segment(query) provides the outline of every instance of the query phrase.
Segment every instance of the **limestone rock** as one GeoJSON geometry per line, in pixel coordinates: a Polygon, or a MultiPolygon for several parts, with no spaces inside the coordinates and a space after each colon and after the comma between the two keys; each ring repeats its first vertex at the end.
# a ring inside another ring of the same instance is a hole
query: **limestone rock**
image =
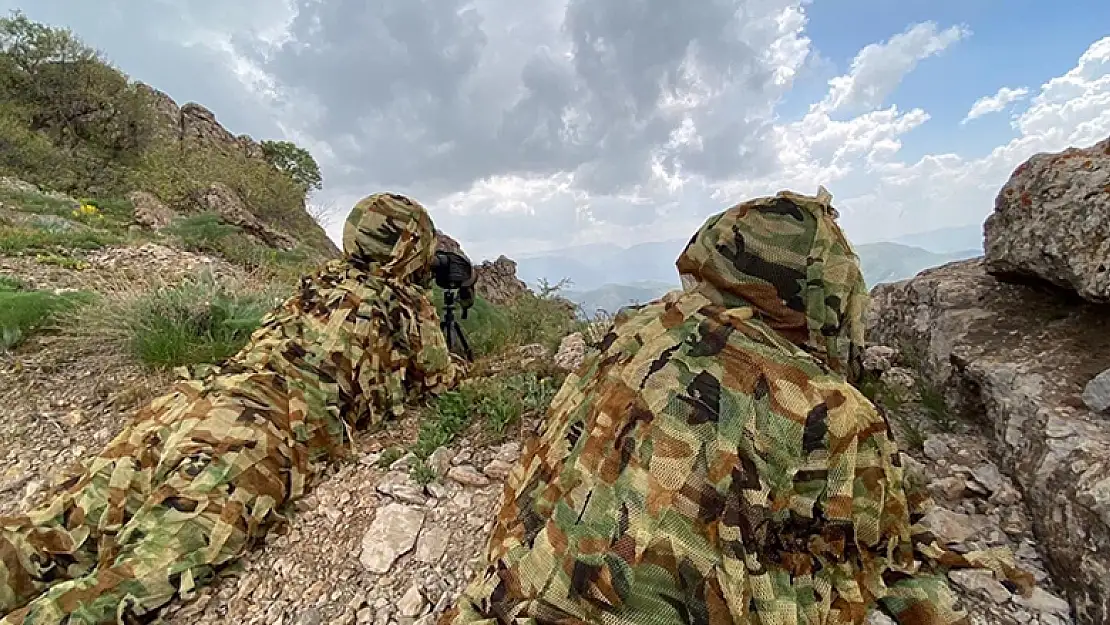
{"type": "Polygon", "coordinates": [[[459,465],[451,468],[447,474],[449,478],[461,484],[468,486],[485,486],[489,484],[491,480],[471,466],[469,465],[459,465]]]}
{"type": "Polygon", "coordinates": [[[867,371],[871,372],[882,373],[890,369],[893,365],[893,361],[896,354],[896,350],[888,346],[880,345],[873,345],[866,348],[863,358],[863,368],[867,371]]]}
{"type": "Polygon", "coordinates": [[[988,217],[984,225],[987,271],[995,275],[1035,277],[1077,292],[1083,298],[1096,302],[1110,302],[1110,138],[1087,148],[1070,148],[1058,153],[1038,153],[1018,167],[996,198],[994,213],[988,217]]]}
{"type": "Polygon", "coordinates": [[[1033,518],[1036,537],[1058,586],[1075,610],[1076,622],[1093,624],[1110,622],[1110,479],[1110,420],[1093,415],[1078,399],[1084,387],[1094,375],[1110,367],[1110,316],[1104,307],[1080,301],[1069,302],[1041,288],[1000,281],[986,272],[983,260],[970,260],[924,271],[913,279],[874,288],[867,329],[869,340],[879,344],[898,344],[921,355],[920,375],[952,400],[952,413],[977,424],[991,439],[1001,473],[1012,477],[1033,518]]]}
{"type": "Polygon", "coordinates": [[[586,351],[586,345],[585,340],[581,332],[576,332],[563,338],[554,359],[556,366],[567,371],[572,371],[577,370],[584,360],[586,351]]]}
{"type": "Polygon", "coordinates": [[[516,276],[516,263],[503,255],[494,261],[486,261],[475,267],[477,278],[475,285],[475,291],[485,299],[496,305],[505,305],[513,302],[528,291],[527,285],[516,276]]]}
{"type": "Polygon", "coordinates": [[[410,618],[414,618],[420,615],[426,604],[425,598],[419,585],[414,585],[408,589],[397,604],[398,611],[402,617],[410,618]]]}
{"type": "Polygon", "coordinates": [[[263,222],[248,210],[243,201],[236,192],[223,183],[214,183],[198,195],[197,202],[202,209],[213,212],[221,216],[226,222],[237,226],[269,246],[285,250],[290,250],[297,246],[297,241],[287,234],[280,232],[263,222]]]}
{"type": "Polygon", "coordinates": [[[1083,402],[1093,411],[1102,413],[1110,411],[1110,369],[1105,370],[1086,384],[1082,396],[1083,402]]]}
{"type": "Polygon", "coordinates": [[[396,559],[413,548],[420,530],[424,522],[425,514],[419,509],[395,503],[391,503],[379,509],[370,528],[363,537],[360,561],[364,568],[374,573],[383,574],[389,571],[396,559]]]}
{"type": "Polygon", "coordinates": [[[168,207],[154,194],[144,191],[135,191],[128,195],[128,200],[133,204],[135,211],[135,220],[142,226],[155,230],[159,230],[171,224],[173,220],[177,217],[177,213],[168,207]]]}

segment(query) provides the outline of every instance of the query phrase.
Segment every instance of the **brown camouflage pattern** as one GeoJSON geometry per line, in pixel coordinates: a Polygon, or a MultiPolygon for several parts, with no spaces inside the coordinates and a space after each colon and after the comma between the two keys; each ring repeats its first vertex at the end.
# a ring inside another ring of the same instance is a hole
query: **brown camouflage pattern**
{"type": "Polygon", "coordinates": [[[899,453],[886,417],[847,381],[862,346],[866,295],[855,254],[836,223],[830,197],[823,190],[816,198],[787,193],[742,203],[708,219],[677,261],[685,289],[618,316],[598,351],[567,379],[552,403],[542,435],[529,440],[506,485],[488,548],[488,564],[439,625],[547,624],[858,625],[877,607],[903,625],[948,625],[967,622],[944,578],[947,568],[989,568],[1015,590],[1031,591],[1032,576],[1013,568],[1011,554],[1001,551],[958,553],[944,547],[918,524],[928,502],[920,492],[907,491],[899,453]]]}
{"type": "Polygon", "coordinates": [[[436,238],[425,208],[401,195],[379,194],[362,199],[349,215],[344,234],[344,257],[303,278],[296,293],[268,315],[243,349],[227,362],[186,375],[166,394],[151,402],[43,507],[22,516],[0,518],[0,612],[2,625],[148,623],[174,596],[189,597],[240,556],[280,518],[327,461],[346,455],[354,429],[399,415],[404,402],[444,391],[463,373],[453,364],[425,289],[436,238]]]}

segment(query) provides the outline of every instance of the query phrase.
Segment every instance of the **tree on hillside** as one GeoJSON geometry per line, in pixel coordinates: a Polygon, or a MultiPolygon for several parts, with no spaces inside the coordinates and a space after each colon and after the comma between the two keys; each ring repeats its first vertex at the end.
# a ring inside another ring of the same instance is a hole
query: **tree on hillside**
{"type": "Polygon", "coordinates": [[[287,141],[263,141],[261,145],[265,157],[269,163],[288,176],[308,193],[321,188],[322,184],[322,177],[317,162],[307,150],[287,141]]]}
{"type": "MultiPolygon", "coordinates": [[[[122,73],[105,61],[98,52],[82,43],[70,30],[52,27],[32,21],[19,11],[15,11],[8,17],[0,19],[0,102],[5,103],[1,112],[10,128],[17,124],[32,134],[43,134],[61,151],[59,156],[67,161],[64,166],[70,177],[104,176],[104,164],[108,161],[121,164],[135,160],[152,139],[155,122],[145,95],[122,73]]],[[[53,167],[64,167],[54,162],[53,167]]]]}

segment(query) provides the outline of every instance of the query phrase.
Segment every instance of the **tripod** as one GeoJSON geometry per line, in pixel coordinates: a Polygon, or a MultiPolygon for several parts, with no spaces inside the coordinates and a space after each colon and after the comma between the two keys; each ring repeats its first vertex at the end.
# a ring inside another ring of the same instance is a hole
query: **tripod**
{"type": "MultiPolygon", "coordinates": [[[[455,290],[444,290],[444,315],[440,325],[445,337],[449,351],[456,352],[456,338],[468,361],[473,361],[474,357],[465,335],[454,314],[455,300],[455,290]]],[[[465,320],[467,311],[464,307],[463,317],[465,320]]]]}

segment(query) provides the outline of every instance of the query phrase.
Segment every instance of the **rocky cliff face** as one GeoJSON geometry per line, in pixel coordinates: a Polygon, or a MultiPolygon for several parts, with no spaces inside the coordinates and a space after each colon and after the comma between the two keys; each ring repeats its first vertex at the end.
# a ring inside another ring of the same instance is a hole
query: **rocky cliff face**
{"type": "Polygon", "coordinates": [[[926,271],[912,279],[875,288],[868,327],[870,343],[894,346],[913,357],[917,372],[943,393],[948,406],[987,435],[993,456],[1016,484],[1028,506],[1036,538],[1049,569],[1074,609],[1076,622],[1094,624],[1110,623],[1110,420],[1091,405],[1093,378],[1110,367],[1110,306],[1099,304],[1110,296],[1105,269],[1110,262],[1107,228],[1110,224],[1110,195],[1106,188],[1108,141],[1086,151],[1072,150],[1059,155],[1037,155],[1020,167],[998,196],[995,213],[986,224],[987,258],[954,263],[926,271]]]}
{"type": "MultiPolygon", "coordinates": [[[[238,154],[248,159],[264,161],[262,145],[247,135],[235,135],[221,125],[213,112],[199,104],[190,102],[180,106],[168,95],[140,82],[140,87],[154,104],[154,109],[161,122],[157,128],[161,141],[178,143],[183,150],[202,149],[238,154]]],[[[321,226],[313,220],[306,219],[301,232],[289,233],[264,222],[251,212],[247,202],[226,185],[217,183],[198,193],[195,202],[197,209],[216,212],[228,222],[241,227],[256,240],[279,249],[291,249],[300,241],[308,241],[327,256],[338,256],[340,251],[321,226]]],[[[174,215],[173,211],[165,207],[151,193],[136,191],[131,199],[138,209],[140,202],[143,207],[137,215],[141,224],[156,228],[164,226],[174,215]]],[[[302,210],[307,211],[302,201],[302,210]]]]}

